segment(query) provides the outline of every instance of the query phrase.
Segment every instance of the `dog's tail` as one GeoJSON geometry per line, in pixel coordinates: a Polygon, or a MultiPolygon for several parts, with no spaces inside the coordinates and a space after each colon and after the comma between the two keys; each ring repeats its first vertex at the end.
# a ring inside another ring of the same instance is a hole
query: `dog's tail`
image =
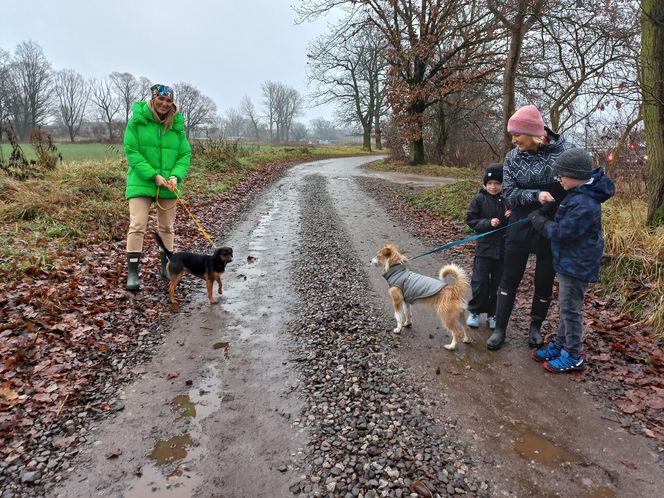
{"type": "Polygon", "coordinates": [[[173,253],[166,248],[163,241],[157,232],[154,232],[154,236],[157,242],[161,249],[166,255],[169,260],[172,257],[173,253]]]}
{"type": "Polygon", "coordinates": [[[465,294],[469,286],[468,278],[466,273],[460,266],[453,264],[449,264],[442,267],[439,272],[439,279],[444,280],[449,277],[453,278],[454,282],[447,286],[462,300],[465,300],[465,294]]]}

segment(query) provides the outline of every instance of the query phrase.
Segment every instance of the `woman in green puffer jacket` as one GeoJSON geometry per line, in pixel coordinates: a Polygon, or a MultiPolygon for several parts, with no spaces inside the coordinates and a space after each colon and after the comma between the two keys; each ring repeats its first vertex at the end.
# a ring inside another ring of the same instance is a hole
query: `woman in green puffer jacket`
{"type": "MultiPolygon", "coordinates": [[[[149,211],[154,202],[157,206],[158,231],[167,249],[173,250],[175,211],[177,198],[176,192],[187,174],[190,163],[191,149],[185,134],[183,117],[174,104],[174,90],[168,86],[158,84],[151,86],[152,100],[133,103],[132,116],[127,125],[124,140],[124,146],[128,164],[127,182],[125,196],[129,204],[130,219],[126,245],[128,265],[127,289],[133,291],[140,290],[139,270],[144,238],[147,226],[149,211]]],[[[161,277],[167,280],[166,257],[162,251],[161,256],[161,277]]]]}

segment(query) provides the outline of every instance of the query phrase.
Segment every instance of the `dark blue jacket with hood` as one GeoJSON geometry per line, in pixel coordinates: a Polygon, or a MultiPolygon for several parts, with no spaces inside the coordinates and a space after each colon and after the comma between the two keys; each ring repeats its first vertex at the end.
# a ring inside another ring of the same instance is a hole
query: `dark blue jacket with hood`
{"type": "Polygon", "coordinates": [[[601,223],[601,204],[614,195],[615,191],[615,186],[613,182],[604,172],[601,167],[593,172],[589,183],[570,189],[558,208],[554,220],[546,223],[543,229],[544,236],[551,240],[554,267],[557,273],[573,277],[588,282],[593,282],[597,280],[604,247],[604,242],[601,223]]]}

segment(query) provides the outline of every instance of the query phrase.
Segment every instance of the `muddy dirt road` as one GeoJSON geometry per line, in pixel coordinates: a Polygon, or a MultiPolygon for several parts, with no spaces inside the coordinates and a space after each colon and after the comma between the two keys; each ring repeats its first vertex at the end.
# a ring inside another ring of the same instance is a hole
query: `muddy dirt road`
{"type": "MultiPolygon", "coordinates": [[[[412,236],[356,180],[368,158],[347,158],[298,165],[265,192],[222,241],[234,248],[235,260],[227,269],[221,305],[209,306],[202,283],[193,299],[172,319],[171,330],[151,363],[138,367],[139,379],[124,388],[118,397],[123,409],[113,418],[90,429],[88,441],[66,471],[55,496],[171,497],[408,496],[419,480],[437,495],[524,496],[658,496],[662,459],[643,437],[628,434],[613,415],[595,403],[585,390],[592,387],[547,374],[530,357],[524,339],[511,339],[500,352],[485,351],[486,328],[472,331],[475,342],[450,353],[441,347],[449,340],[430,311],[416,307],[414,325],[397,338],[392,335],[391,313],[385,281],[368,262],[380,245],[393,241],[413,254],[429,247],[412,236]]],[[[446,253],[414,261],[413,270],[435,276],[446,253]]],[[[384,179],[414,184],[432,180],[385,174],[384,179]]]]}

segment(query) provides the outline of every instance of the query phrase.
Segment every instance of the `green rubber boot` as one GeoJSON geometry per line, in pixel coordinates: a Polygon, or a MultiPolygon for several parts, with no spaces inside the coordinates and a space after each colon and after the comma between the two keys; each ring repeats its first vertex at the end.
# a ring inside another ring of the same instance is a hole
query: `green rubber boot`
{"type": "Polygon", "coordinates": [[[142,286],[139,279],[139,275],[140,261],[142,253],[131,252],[133,253],[127,253],[127,262],[128,260],[127,269],[127,278],[126,289],[130,291],[138,291],[142,290],[142,286]]]}

